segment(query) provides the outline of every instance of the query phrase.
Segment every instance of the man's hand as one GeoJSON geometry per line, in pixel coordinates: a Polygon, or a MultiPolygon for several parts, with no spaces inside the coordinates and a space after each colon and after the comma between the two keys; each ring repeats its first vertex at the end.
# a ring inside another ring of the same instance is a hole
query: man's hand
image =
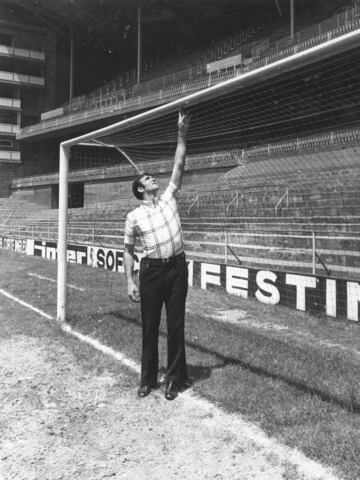
{"type": "Polygon", "coordinates": [[[187,142],[186,138],[187,132],[189,125],[190,115],[182,109],[179,111],[178,122],[178,130],[177,145],[175,153],[174,161],[174,165],[171,177],[171,181],[176,187],[178,189],[181,187],[182,177],[186,156],[186,146],[187,142]]]}
{"type": "Polygon", "coordinates": [[[138,257],[134,254],[134,245],[125,243],[123,261],[124,259],[124,267],[127,284],[128,295],[130,299],[134,302],[139,302],[140,300],[139,288],[134,281],[133,277],[134,271],[134,259],[138,257]]]}
{"type": "Polygon", "coordinates": [[[128,283],[128,295],[129,297],[132,301],[137,303],[140,302],[140,295],[138,286],[137,286],[133,281],[128,283]]]}
{"type": "Polygon", "coordinates": [[[189,126],[190,116],[188,113],[183,110],[179,110],[178,125],[178,135],[181,137],[186,137],[187,131],[189,126]]]}

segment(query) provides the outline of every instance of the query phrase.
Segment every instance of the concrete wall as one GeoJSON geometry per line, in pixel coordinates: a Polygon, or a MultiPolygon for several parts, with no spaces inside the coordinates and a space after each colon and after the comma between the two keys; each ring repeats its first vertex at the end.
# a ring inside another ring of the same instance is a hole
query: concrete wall
{"type": "Polygon", "coordinates": [[[124,179],[117,179],[112,181],[85,183],[84,196],[84,205],[109,201],[115,201],[121,198],[128,198],[132,197],[132,193],[131,186],[132,180],[124,179]]]}
{"type": "MultiPolygon", "coordinates": [[[[85,183],[85,195],[84,199],[85,205],[109,201],[115,201],[121,199],[133,199],[132,187],[132,183],[135,177],[128,177],[124,178],[119,178],[112,180],[105,180],[94,182],[85,183]]],[[[229,167],[222,169],[209,169],[198,171],[194,171],[184,172],[182,187],[182,191],[189,189],[194,190],[199,189],[210,188],[229,167]]],[[[159,183],[160,191],[164,191],[167,186],[171,176],[171,171],[160,173],[154,172],[153,174],[159,183]]],[[[150,166],[148,172],[152,174],[150,166]]]]}
{"type": "Polygon", "coordinates": [[[58,164],[59,160],[58,145],[46,142],[31,143],[27,143],[23,142],[21,146],[22,174],[20,176],[46,175],[46,174],[58,172],[58,164]]]}
{"type": "Polygon", "coordinates": [[[17,177],[21,175],[21,165],[17,165],[2,163],[0,163],[0,197],[8,197],[10,194],[10,187],[12,179],[17,177]]]}

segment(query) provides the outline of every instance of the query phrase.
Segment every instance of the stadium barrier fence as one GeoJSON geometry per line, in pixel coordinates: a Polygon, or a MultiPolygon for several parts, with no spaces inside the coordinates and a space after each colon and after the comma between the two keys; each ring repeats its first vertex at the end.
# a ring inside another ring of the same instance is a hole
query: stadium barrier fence
{"type": "MultiPolygon", "coordinates": [[[[319,275],[280,271],[268,266],[248,267],[244,265],[233,265],[207,257],[199,260],[188,259],[189,286],[211,291],[217,290],[246,299],[253,298],[266,305],[280,305],[297,310],[314,314],[326,315],[329,319],[334,318],[355,322],[359,322],[360,287],[359,282],[355,281],[319,275]]],[[[77,244],[68,244],[66,251],[67,261],[95,268],[105,269],[111,272],[123,273],[123,250],[109,247],[77,244]]],[[[56,260],[58,253],[58,245],[56,241],[47,241],[34,239],[0,236],[0,249],[44,258],[50,260],[56,260]]],[[[137,271],[139,267],[138,261],[136,267],[137,271]]]]}

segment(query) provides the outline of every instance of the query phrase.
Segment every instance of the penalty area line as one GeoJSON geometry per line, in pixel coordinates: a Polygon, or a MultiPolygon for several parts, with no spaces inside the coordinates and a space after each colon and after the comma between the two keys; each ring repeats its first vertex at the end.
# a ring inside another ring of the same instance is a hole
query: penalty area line
{"type": "MultiPolygon", "coordinates": [[[[288,447],[266,435],[262,429],[244,420],[241,415],[229,414],[225,411],[208,400],[200,397],[189,388],[179,397],[178,401],[186,402],[189,407],[194,406],[206,412],[212,413],[214,421],[216,419],[223,424],[234,430],[234,434],[240,432],[242,436],[252,441],[259,446],[268,449],[284,461],[288,461],[298,467],[299,471],[308,479],[329,480],[340,480],[333,472],[330,467],[326,467],[314,460],[309,459],[305,454],[295,448],[288,447]]],[[[119,352],[107,346],[102,344],[97,340],[74,330],[67,323],[59,326],[66,333],[91,346],[102,353],[111,357],[138,374],[140,374],[140,365],[119,352]]],[[[31,310],[45,318],[54,321],[54,317],[5,291],[6,290],[0,289],[0,294],[31,310]]]]}

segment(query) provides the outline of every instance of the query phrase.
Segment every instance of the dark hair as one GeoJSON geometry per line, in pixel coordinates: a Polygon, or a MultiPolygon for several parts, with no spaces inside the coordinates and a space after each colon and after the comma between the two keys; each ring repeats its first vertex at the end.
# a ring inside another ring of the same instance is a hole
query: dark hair
{"type": "Polygon", "coordinates": [[[143,177],[150,175],[146,172],[144,172],[135,179],[132,184],[132,189],[133,193],[138,200],[142,200],[143,198],[143,192],[139,192],[138,189],[139,188],[143,188],[144,186],[142,182],[143,177]]]}

